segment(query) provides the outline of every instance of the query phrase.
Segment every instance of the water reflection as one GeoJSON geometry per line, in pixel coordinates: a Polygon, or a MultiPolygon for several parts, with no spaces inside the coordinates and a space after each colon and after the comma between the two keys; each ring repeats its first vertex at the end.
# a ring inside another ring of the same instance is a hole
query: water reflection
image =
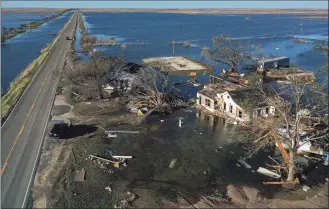
{"type": "Polygon", "coordinates": [[[235,125],[231,125],[227,123],[225,118],[222,118],[217,116],[211,115],[199,110],[196,110],[196,116],[197,120],[199,123],[203,123],[207,125],[211,131],[211,133],[210,137],[214,143],[217,147],[221,147],[228,144],[232,142],[232,138],[234,138],[234,135],[236,127],[235,125]]]}

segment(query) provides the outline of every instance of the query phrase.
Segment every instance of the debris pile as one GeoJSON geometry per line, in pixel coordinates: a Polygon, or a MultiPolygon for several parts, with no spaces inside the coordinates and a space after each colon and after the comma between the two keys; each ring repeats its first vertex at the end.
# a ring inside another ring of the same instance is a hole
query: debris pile
{"type": "Polygon", "coordinates": [[[129,207],[129,203],[130,204],[137,198],[135,194],[131,192],[128,191],[125,195],[124,193],[124,199],[121,200],[118,205],[114,205],[114,208],[127,208],[129,207]]]}

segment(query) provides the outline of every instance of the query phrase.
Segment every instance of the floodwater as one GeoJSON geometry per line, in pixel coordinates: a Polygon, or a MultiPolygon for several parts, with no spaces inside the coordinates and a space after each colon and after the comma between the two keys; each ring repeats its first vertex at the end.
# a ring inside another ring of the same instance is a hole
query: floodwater
{"type": "MultiPolygon", "coordinates": [[[[51,34],[59,32],[68,20],[72,13],[72,11],[56,19],[44,24],[40,28],[24,33],[25,34],[20,34],[7,41],[5,45],[1,47],[1,89],[2,93],[7,90],[11,81],[13,81],[17,75],[21,73],[33,60],[37,58],[40,54],[41,49],[46,47],[48,43],[50,43],[55,37],[51,34]]],[[[2,20],[4,25],[10,25],[10,27],[14,27],[10,22],[6,22],[6,18],[2,20]]],[[[35,18],[35,12],[33,14],[31,18],[35,18]]],[[[42,19],[43,17],[39,18],[42,19]]],[[[20,22],[20,20],[17,21],[20,22]]]]}
{"type": "MultiPolygon", "coordinates": [[[[140,45],[127,46],[123,51],[118,47],[98,47],[98,50],[104,51],[106,55],[116,55],[123,54],[127,60],[139,63],[145,58],[164,56],[172,56],[172,45],[167,44],[172,41],[190,41],[197,48],[185,48],[181,46],[175,46],[175,55],[180,56],[187,56],[206,64],[210,64],[215,70],[215,74],[219,74],[223,69],[228,67],[224,65],[214,65],[201,57],[201,48],[206,47],[211,47],[212,43],[211,38],[216,35],[225,34],[229,34],[243,43],[248,43],[248,45],[259,44],[263,45],[263,54],[266,55],[270,54],[279,56],[288,56],[301,67],[314,72],[318,70],[325,64],[326,60],[325,56],[320,52],[312,50],[315,43],[323,43],[323,40],[328,40],[328,20],[305,20],[297,19],[298,15],[221,15],[199,14],[176,14],[154,13],[83,13],[84,20],[89,33],[103,39],[113,36],[122,43],[144,43],[140,45]],[[307,44],[299,44],[293,43],[293,38],[288,36],[294,36],[307,41],[307,44]]],[[[197,86],[186,89],[182,89],[183,96],[195,95],[198,90],[197,86]]],[[[204,84],[208,83],[209,74],[199,74],[196,78],[199,83],[204,84]]],[[[170,79],[176,82],[189,80],[188,76],[180,75],[182,76],[172,76],[170,79]]]]}
{"type": "Polygon", "coordinates": [[[2,12],[1,14],[1,18],[2,22],[1,23],[1,27],[6,28],[16,28],[20,26],[22,24],[26,24],[34,21],[38,21],[44,18],[49,17],[58,13],[54,12],[21,12],[23,13],[16,12],[2,12]]]}

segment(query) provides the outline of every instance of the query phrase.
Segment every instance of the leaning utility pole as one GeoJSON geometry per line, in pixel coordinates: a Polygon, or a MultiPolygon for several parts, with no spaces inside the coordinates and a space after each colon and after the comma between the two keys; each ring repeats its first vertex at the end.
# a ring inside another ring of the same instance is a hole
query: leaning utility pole
{"type": "Polygon", "coordinates": [[[175,45],[175,41],[172,41],[173,49],[173,56],[175,56],[175,52],[174,49],[175,45]]]}

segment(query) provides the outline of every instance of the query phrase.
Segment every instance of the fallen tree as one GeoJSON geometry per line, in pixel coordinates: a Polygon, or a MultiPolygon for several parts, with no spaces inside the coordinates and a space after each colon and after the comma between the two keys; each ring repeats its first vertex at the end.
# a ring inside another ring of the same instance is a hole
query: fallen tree
{"type": "Polygon", "coordinates": [[[146,107],[150,109],[144,116],[142,120],[154,112],[167,114],[172,112],[175,108],[176,109],[189,106],[183,98],[176,94],[168,83],[167,75],[160,71],[156,69],[152,68],[142,68],[137,72],[136,77],[133,81],[132,86],[132,90],[123,95],[123,101],[127,102],[129,106],[140,107],[146,107]]]}

